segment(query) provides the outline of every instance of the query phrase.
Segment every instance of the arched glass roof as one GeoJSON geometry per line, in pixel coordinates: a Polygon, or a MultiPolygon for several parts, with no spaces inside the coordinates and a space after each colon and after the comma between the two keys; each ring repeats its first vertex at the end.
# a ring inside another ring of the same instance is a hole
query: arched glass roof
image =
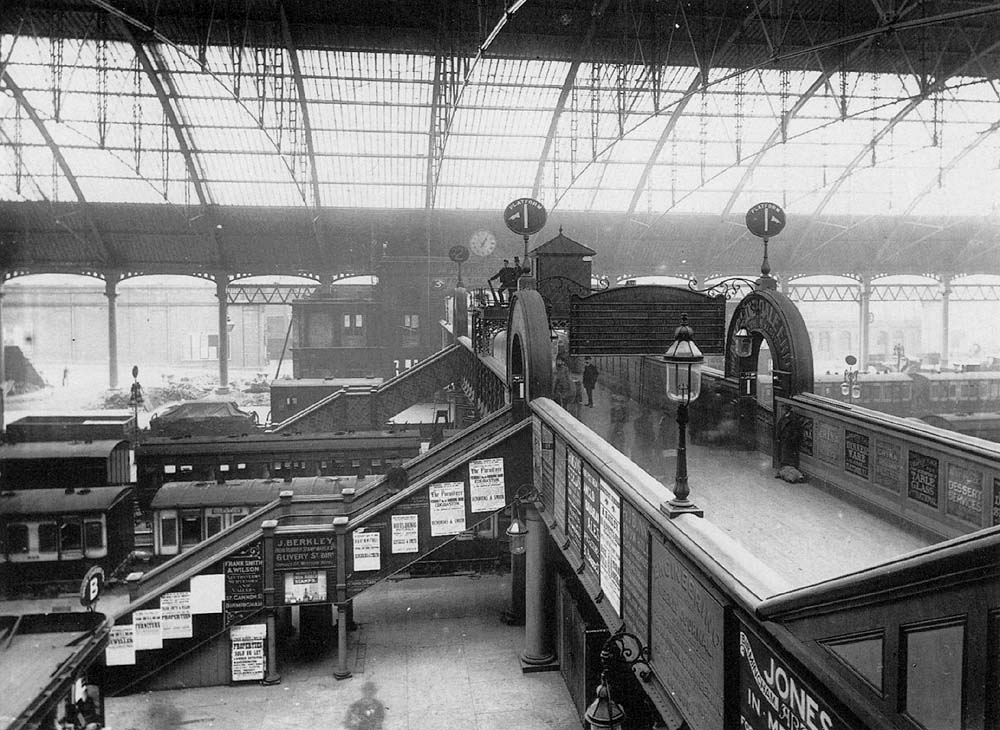
{"type": "MultiPolygon", "coordinates": [[[[551,209],[641,212],[727,213],[769,198],[798,215],[833,214],[995,215],[1000,153],[998,91],[988,76],[952,75],[930,94],[918,75],[902,66],[893,72],[711,68],[706,85],[694,65],[665,65],[652,74],[648,64],[517,58],[444,56],[419,52],[295,49],[276,27],[245,44],[197,46],[137,40],[122,23],[119,40],[5,34],[1,39],[4,95],[0,96],[0,198],[7,200],[154,203],[186,205],[394,208],[485,209],[531,192],[551,209]]],[[[963,70],[975,72],[974,54],[963,70]]]]}

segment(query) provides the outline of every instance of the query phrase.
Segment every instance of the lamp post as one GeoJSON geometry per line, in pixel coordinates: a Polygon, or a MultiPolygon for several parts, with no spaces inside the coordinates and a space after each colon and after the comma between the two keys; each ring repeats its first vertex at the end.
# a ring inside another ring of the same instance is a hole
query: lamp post
{"type": "Polygon", "coordinates": [[[144,399],[141,386],[137,378],[139,370],[138,366],[134,365],[132,369],[133,382],[130,388],[130,396],[128,404],[133,407],[134,423],[134,441],[137,445],[139,435],[138,412],[139,406],[144,405],[144,399]]]}
{"type": "Polygon", "coordinates": [[[676,471],[674,490],[674,498],[660,508],[671,518],[685,513],[703,516],[703,511],[688,500],[689,493],[686,457],[686,428],[688,421],[688,405],[699,397],[701,384],[701,369],[704,357],[692,338],[693,331],[687,324],[687,315],[683,314],[681,326],[675,330],[675,338],[664,357],[667,367],[666,395],[670,401],[677,403],[678,442],[676,471]]]}
{"type": "Polygon", "coordinates": [[[852,404],[854,399],[859,399],[861,396],[861,388],[858,382],[857,358],[851,354],[845,357],[846,366],[844,373],[844,380],[841,384],[841,394],[848,399],[849,404],[852,404]]]}
{"type": "Polygon", "coordinates": [[[518,488],[510,505],[511,515],[511,522],[505,533],[509,540],[509,552],[513,555],[522,555],[526,552],[527,536],[530,530],[522,517],[522,504],[533,503],[539,499],[539,494],[533,485],[525,484],[518,488]]]}
{"type": "Polygon", "coordinates": [[[643,646],[638,637],[622,629],[609,637],[602,647],[600,654],[602,666],[601,677],[594,701],[587,708],[584,718],[590,730],[606,729],[622,730],[627,714],[619,703],[614,700],[609,683],[609,676],[612,670],[618,668],[630,669],[641,664],[638,675],[641,680],[648,681],[652,675],[648,662],[648,648],[643,646]]]}

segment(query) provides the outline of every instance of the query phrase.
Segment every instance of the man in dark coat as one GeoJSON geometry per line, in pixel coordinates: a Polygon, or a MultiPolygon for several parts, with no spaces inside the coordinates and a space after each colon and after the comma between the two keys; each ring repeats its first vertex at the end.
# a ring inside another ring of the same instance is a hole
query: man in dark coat
{"type": "Polygon", "coordinates": [[[583,372],[583,384],[587,394],[588,401],[586,405],[593,408],[593,391],[597,383],[599,375],[599,371],[592,361],[590,357],[585,357],[585,366],[583,372]]]}

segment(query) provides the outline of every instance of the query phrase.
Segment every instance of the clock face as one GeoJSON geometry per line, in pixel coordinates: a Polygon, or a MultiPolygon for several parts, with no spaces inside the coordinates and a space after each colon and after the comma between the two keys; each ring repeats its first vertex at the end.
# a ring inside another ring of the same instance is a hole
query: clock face
{"type": "Polygon", "coordinates": [[[477,255],[483,257],[487,256],[492,253],[496,246],[496,240],[494,235],[489,230],[479,230],[472,234],[469,241],[469,248],[477,255]]]}

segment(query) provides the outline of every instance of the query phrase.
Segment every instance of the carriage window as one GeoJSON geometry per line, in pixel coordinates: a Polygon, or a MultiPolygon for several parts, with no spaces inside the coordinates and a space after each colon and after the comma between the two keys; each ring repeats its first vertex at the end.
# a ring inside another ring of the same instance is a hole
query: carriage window
{"type": "Polygon", "coordinates": [[[161,545],[165,547],[172,547],[177,545],[177,522],[176,517],[161,517],[161,545]]]}
{"type": "Polygon", "coordinates": [[[219,471],[222,472],[229,472],[230,470],[230,465],[228,464],[220,464],[219,467],[219,471]]]}
{"type": "Polygon", "coordinates": [[[210,537],[216,534],[222,530],[222,517],[218,515],[210,515],[206,517],[206,537],[210,537]]]}
{"type": "Polygon", "coordinates": [[[184,546],[194,545],[202,541],[201,514],[198,509],[193,511],[184,511],[181,515],[181,541],[184,546]]]}
{"type": "Polygon", "coordinates": [[[183,473],[189,472],[193,471],[193,466],[191,465],[181,465],[179,470],[183,473]]]}
{"type": "Polygon", "coordinates": [[[57,524],[53,523],[43,523],[38,525],[39,543],[39,552],[48,553],[54,553],[58,551],[59,539],[59,529],[57,524]]]}
{"type": "Polygon", "coordinates": [[[62,523],[60,530],[60,545],[62,551],[77,551],[82,549],[82,526],[79,520],[69,519],[62,523]]]}
{"type": "Polygon", "coordinates": [[[103,526],[101,522],[97,521],[87,521],[85,524],[85,547],[88,549],[100,549],[104,547],[104,541],[103,526]]]}
{"type": "Polygon", "coordinates": [[[246,469],[246,464],[244,463],[238,463],[236,468],[241,471],[246,469]]]}
{"type": "Polygon", "coordinates": [[[163,470],[165,474],[174,474],[177,470],[176,465],[168,464],[163,466],[163,470]]]}
{"type": "Polygon", "coordinates": [[[21,554],[29,552],[29,547],[28,526],[20,523],[12,523],[7,526],[7,544],[6,546],[8,554],[21,554]]]}

